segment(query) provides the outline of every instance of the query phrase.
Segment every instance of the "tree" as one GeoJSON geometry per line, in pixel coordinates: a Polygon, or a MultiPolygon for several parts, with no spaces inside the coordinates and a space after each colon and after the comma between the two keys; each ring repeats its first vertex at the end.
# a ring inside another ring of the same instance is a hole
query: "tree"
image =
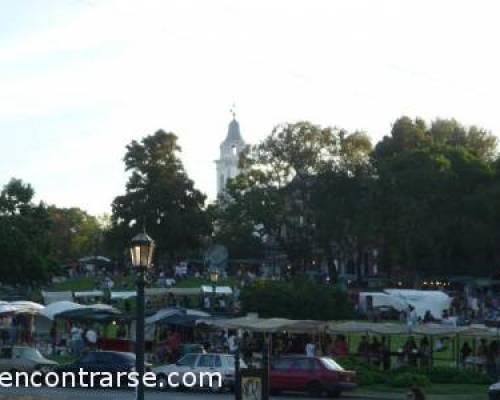
{"type": "Polygon", "coordinates": [[[46,207],[42,204],[33,204],[34,189],[30,186],[17,179],[12,179],[3,189],[0,193],[0,258],[2,262],[0,266],[0,279],[4,284],[33,286],[48,279],[49,270],[52,264],[50,258],[50,248],[48,240],[48,234],[50,226],[50,220],[46,207]]]}
{"type": "Polygon", "coordinates": [[[483,228],[476,230],[482,223],[474,209],[480,206],[477,195],[492,179],[492,172],[488,164],[474,156],[464,148],[435,146],[427,148],[402,152],[391,158],[378,163],[378,210],[380,210],[381,232],[385,246],[385,257],[393,267],[398,266],[403,269],[414,278],[416,274],[444,274],[457,271],[474,263],[470,256],[480,248],[471,249],[472,243],[478,243],[476,239],[470,237],[468,232],[474,231],[479,237],[484,238],[483,228]]]}
{"type": "Polygon", "coordinates": [[[227,194],[219,201],[218,226],[223,233],[242,234],[247,238],[258,237],[261,242],[274,243],[285,251],[295,271],[299,270],[311,261],[318,247],[324,248],[329,246],[318,246],[317,221],[319,215],[312,197],[322,176],[328,171],[335,169],[344,171],[346,175],[355,174],[358,169],[368,164],[372,145],[366,134],[361,132],[348,133],[334,128],[323,128],[305,121],[293,124],[278,125],[263,142],[251,148],[243,156],[240,163],[242,168],[240,175],[228,183],[227,194]]]}
{"type": "Polygon", "coordinates": [[[168,262],[185,255],[200,245],[201,238],[210,233],[210,224],[204,208],[205,196],[194,187],[194,183],[187,175],[178,154],[181,150],[177,143],[177,136],[160,130],[154,134],[146,137],[139,142],[134,140],[128,145],[124,159],[126,168],[131,174],[126,185],[126,193],[114,199],[112,206],[111,228],[108,238],[118,254],[122,253],[131,237],[144,227],[157,243],[157,255],[159,259],[168,262]]]}
{"type": "Polygon", "coordinates": [[[390,133],[378,143],[373,151],[368,136],[361,132],[348,133],[339,129],[323,128],[307,122],[280,125],[261,143],[250,148],[241,159],[242,173],[228,184],[227,193],[219,202],[215,214],[221,240],[226,240],[242,248],[244,243],[253,243],[244,250],[249,254],[259,245],[273,239],[286,254],[296,272],[319,257],[327,257],[330,266],[335,258],[339,263],[355,265],[359,277],[363,265],[370,265],[376,256],[378,264],[385,272],[412,280],[419,276],[446,275],[453,273],[491,273],[500,260],[498,245],[500,238],[500,160],[495,161],[497,140],[489,131],[475,127],[467,127],[452,119],[437,119],[428,125],[421,119],[401,117],[393,125],[390,133]]]}
{"type": "Polygon", "coordinates": [[[368,253],[372,254],[373,249],[377,247],[377,212],[375,206],[375,181],[371,167],[367,164],[352,170],[340,168],[327,169],[320,174],[312,191],[312,200],[316,230],[316,241],[323,250],[328,259],[332,276],[334,259],[341,265],[346,265],[352,261],[355,265],[355,274],[361,279],[361,271],[368,253]]]}
{"type": "Polygon", "coordinates": [[[495,136],[486,130],[475,126],[467,128],[454,119],[437,119],[432,122],[429,134],[434,144],[443,145],[459,148],[463,148],[482,161],[490,161],[495,158],[498,141],[495,136]]]}
{"type": "Polygon", "coordinates": [[[424,147],[431,142],[425,121],[418,118],[413,121],[408,116],[404,116],[395,121],[392,127],[390,136],[384,136],[382,140],[377,144],[374,150],[375,159],[388,158],[398,153],[408,150],[412,150],[424,147]]]}
{"type": "Polygon", "coordinates": [[[375,159],[389,158],[400,152],[411,150],[419,149],[431,146],[445,146],[465,149],[478,158],[484,161],[490,161],[494,159],[497,153],[498,140],[492,133],[484,129],[474,126],[467,128],[454,119],[437,119],[432,122],[430,128],[427,125],[424,120],[417,118],[413,121],[408,116],[404,116],[395,121],[392,128],[390,136],[385,136],[376,146],[374,153],[375,159]]]}
{"type": "Polygon", "coordinates": [[[294,269],[301,268],[312,253],[312,235],[309,214],[309,186],[312,178],[325,165],[334,161],[339,152],[339,131],[331,128],[322,128],[305,121],[293,124],[286,124],[275,127],[269,136],[261,143],[248,149],[241,158],[241,174],[227,184],[227,194],[219,200],[218,226],[222,227],[222,232],[243,233],[247,237],[251,236],[259,238],[260,242],[277,242],[280,247],[284,249],[293,265],[294,269]],[[242,225],[245,229],[241,232],[242,225]]]}
{"type": "Polygon", "coordinates": [[[62,263],[73,261],[85,256],[98,255],[95,253],[102,249],[102,244],[103,228],[97,218],[78,208],[59,208],[55,206],[51,206],[47,209],[52,223],[49,234],[54,259],[62,263]]]}

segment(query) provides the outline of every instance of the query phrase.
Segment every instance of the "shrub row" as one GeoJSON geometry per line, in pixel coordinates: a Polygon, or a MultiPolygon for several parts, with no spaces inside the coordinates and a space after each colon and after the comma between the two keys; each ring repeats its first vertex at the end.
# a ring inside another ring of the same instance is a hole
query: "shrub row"
{"type": "Polygon", "coordinates": [[[408,367],[404,367],[387,371],[382,371],[378,368],[365,362],[361,362],[352,358],[347,358],[340,363],[347,369],[351,369],[357,372],[358,383],[363,386],[382,384],[387,384],[396,387],[405,387],[413,385],[426,386],[431,383],[436,384],[487,384],[491,383],[491,379],[484,373],[469,369],[462,369],[450,367],[414,368],[408,367]]]}

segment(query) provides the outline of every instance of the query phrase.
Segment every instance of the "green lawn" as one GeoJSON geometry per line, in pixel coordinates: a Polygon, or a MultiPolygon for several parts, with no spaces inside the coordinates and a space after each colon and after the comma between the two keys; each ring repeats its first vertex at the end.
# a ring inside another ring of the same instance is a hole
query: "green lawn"
{"type": "MultiPolygon", "coordinates": [[[[176,287],[183,288],[198,288],[203,285],[213,285],[209,280],[202,278],[196,278],[188,278],[178,281],[176,287]]],[[[233,278],[220,278],[216,285],[221,286],[233,286],[235,282],[233,278]]]]}
{"type": "MultiPolygon", "coordinates": [[[[83,277],[77,278],[68,279],[64,282],[54,284],[46,290],[59,291],[65,291],[69,290],[78,291],[82,291],[96,289],[100,286],[101,281],[97,278],[91,277],[83,277]]],[[[212,285],[209,280],[202,278],[187,278],[179,281],[176,286],[180,288],[198,288],[203,285],[212,285]]],[[[131,275],[124,277],[116,278],[114,281],[115,284],[112,290],[120,290],[135,289],[135,284],[134,277],[131,275]]],[[[235,283],[233,279],[229,278],[221,278],[216,285],[221,286],[231,286],[235,283]]]]}
{"type": "MultiPolygon", "coordinates": [[[[96,277],[80,277],[78,278],[72,278],[67,280],[63,282],[54,284],[46,289],[53,291],[84,291],[96,289],[100,287],[101,283],[101,279],[96,277]]],[[[129,276],[121,277],[114,279],[114,285],[113,290],[131,290],[135,288],[134,276],[130,275],[129,276]]]]}

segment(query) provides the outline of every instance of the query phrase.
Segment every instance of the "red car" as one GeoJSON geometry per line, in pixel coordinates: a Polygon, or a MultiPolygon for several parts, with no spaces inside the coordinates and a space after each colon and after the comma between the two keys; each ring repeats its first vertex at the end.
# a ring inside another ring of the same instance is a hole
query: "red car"
{"type": "Polygon", "coordinates": [[[306,392],[314,397],[319,397],[325,393],[332,397],[338,397],[344,391],[354,390],[357,386],[355,372],[345,370],[331,358],[325,357],[289,356],[283,356],[273,361],[270,370],[270,389],[272,393],[278,393],[282,391],[295,391],[306,392]]]}

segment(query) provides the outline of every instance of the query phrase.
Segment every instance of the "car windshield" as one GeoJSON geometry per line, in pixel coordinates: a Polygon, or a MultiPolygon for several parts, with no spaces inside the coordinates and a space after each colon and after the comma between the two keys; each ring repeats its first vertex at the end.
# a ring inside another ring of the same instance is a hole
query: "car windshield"
{"type": "Polygon", "coordinates": [[[327,369],[338,371],[344,371],[344,368],[342,367],[336,362],[331,358],[326,357],[322,357],[320,360],[327,369]]]}
{"type": "Polygon", "coordinates": [[[24,358],[36,359],[43,358],[43,357],[39,351],[37,349],[33,348],[20,348],[19,350],[19,354],[24,358]]]}
{"type": "Polygon", "coordinates": [[[122,352],[124,353],[116,353],[123,357],[126,361],[130,362],[134,362],[136,361],[136,357],[134,353],[126,352],[122,352]]]}
{"type": "MultiPolygon", "coordinates": [[[[233,356],[227,355],[229,356],[224,356],[225,359],[229,368],[235,368],[235,357],[233,356]]],[[[245,362],[240,357],[240,368],[247,368],[247,366],[245,362]]]]}
{"type": "Polygon", "coordinates": [[[186,366],[193,367],[196,361],[197,357],[197,355],[195,354],[187,354],[179,360],[177,361],[176,365],[181,366],[186,366]]]}

